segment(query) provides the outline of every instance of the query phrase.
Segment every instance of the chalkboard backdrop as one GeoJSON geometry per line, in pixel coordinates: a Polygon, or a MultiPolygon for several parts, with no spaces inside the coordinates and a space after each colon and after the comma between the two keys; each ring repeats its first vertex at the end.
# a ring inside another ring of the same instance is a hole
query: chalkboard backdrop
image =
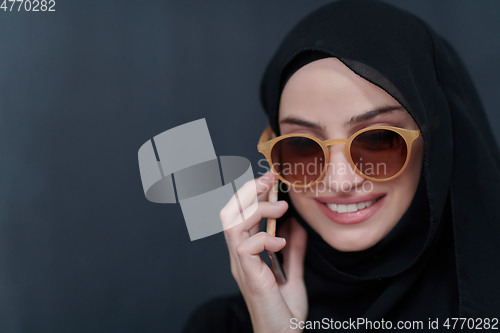
{"type": "MultiPolygon", "coordinates": [[[[262,172],[255,143],[267,122],[258,100],[258,87],[264,67],[284,35],[299,19],[328,1],[281,0],[265,1],[246,0],[140,1],[55,0],[52,7],[55,11],[28,11],[27,3],[7,3],[0,11],[0,333],[29,332],[179,332],[192,311],[209,298],[238,291],[231,275],[227,251],[222,233],[190,243],[179,205],[154,204],[145,199],[139,174],[137,152],[143,143],[167,129],[201,118],[206,119],[217,155],[238,155],[251,159],[255,173],[262,172]]],[[[496,136],[500,142],[500,37],[500,2],[493,0],[474,1],[434,0],[394,0],[388,1],[423,18],[454,45],[465,61],[482,98],[496,136]]]]}

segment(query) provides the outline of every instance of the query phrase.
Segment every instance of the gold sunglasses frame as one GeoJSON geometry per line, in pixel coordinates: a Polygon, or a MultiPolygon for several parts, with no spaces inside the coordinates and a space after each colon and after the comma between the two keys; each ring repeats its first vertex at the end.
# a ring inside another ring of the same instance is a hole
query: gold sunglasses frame
{"type": "Polygon", "coordinates": [[[281,181],[291,186],[298,188],[305,188],[314,185],[324,177],[327,168],[323,168],[321,175],[314,181],[306,185],[298,184],[294,184],[284,179],[275,169],[271,159],[271,153],[272,149],[277,142],[290,137],[302,137],[311,139],[320,145],[323,151],[325,158],[325,165],[330,159],[330,152],[328,147],[334,145],[344,145],[344,152],[348,161],[357,174],[372,181],[380,182],[392,180],[401,174],[405,169],[410,159],[413,142],[420,136],[420,130],[411,130],[390,126],[375,126],[365,128],[356,132],[347,139],[337,139],[321,140],[311,135],[299,133],[293,133],[277,137],[276,136],[269,125],[264,131],[261,136],[257,147],[258,151],[264,155],[271,169],[278,177],[281,181]],[[382,179],[373,178],[362,173],[353,162],[350,151],[351,144],[357,136],[365,132],[378,129],[390,130],[399,134],[404,139],[407,146],[407,156],[404,164],[400,170],[394,175],[390,177],[382,179]]]}

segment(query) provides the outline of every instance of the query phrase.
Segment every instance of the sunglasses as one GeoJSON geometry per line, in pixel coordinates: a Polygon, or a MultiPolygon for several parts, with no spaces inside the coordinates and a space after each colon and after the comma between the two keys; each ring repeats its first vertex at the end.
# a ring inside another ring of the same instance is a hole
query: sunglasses
{"type": "Polygon", "coordinates": [[[356,132],[349,139],[332,139],[323,141],[311,135],[295,133],[276,137],[270,126],[266,129],[259,140],[258,149],[266,158],[272,170],[280,180],[289,185],[300,188],[311,186],[321,180],[325,174],[330,158],[329,145],[344,145],[345,155],[352,169],[361,176],[369,180],[381,182],[393,179],[402,173],[406,167],[410,158],[412,144],[420,135],[420,130],[411,130],[388,126],[375,126],[366,128],[356,132]]]}

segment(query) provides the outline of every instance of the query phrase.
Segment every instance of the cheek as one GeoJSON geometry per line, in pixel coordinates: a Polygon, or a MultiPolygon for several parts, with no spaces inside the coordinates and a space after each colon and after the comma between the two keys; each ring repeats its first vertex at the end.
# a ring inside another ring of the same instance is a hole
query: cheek
{"type": "Polygon", "coordinates": [[[306,196],[304,190],[302,189],[294,190],[296,189],[291,188],[289,194],[291,200],[294,205],[299,211],[299,213],[301,213],[300,208],[305,206],[309,200],[306,196]]]}
{"type": "Polygon", "coordinates": [[[301,189],[297,190],[291,189],[289,193],[290,198],[292,203],[299,214],[313,227],[317,222],[317,221],[322,219],[322,212],[318,208],[315,203],[313,198],[314,196],[310,193],[301,189]]]}

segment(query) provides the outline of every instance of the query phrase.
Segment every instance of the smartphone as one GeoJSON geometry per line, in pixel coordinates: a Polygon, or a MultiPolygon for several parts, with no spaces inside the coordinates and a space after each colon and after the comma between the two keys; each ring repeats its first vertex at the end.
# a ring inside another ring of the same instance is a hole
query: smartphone
{"type": "MultiPolygon", "coordinates": [[[[271,265],[271,269],[273,272],[278,283],[286,283],[286,277],[280,260],[276,252],[267,251],[270,259],[271,265]]],[[[274,202],[278,201],[279,180],[276,180],[273,185],[269,192],[268,197],[268,202],[274,202]]],[[[267,228],[266,232],[272,235],[272,236],[276,236],[276,219],[270,217],[267,221],[267,228]]]]}

